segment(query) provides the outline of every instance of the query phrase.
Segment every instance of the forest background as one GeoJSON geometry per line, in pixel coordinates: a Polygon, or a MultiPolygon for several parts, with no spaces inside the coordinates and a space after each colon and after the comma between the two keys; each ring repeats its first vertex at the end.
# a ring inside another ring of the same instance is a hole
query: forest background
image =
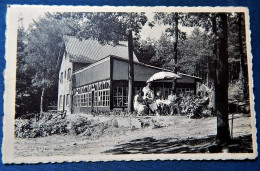
{"type": "MultiPolygon", "coordinates": [[[[221,50],[217,49],[219,38],[217,27],[220,22],[216,13],[154,13],[152,18],[149,14],[148,18],[145,13],[50,13],[46,12],[41,17],[32,20],[32,23],[26,28],[23,23],[23,17],[19,18],[17,49],[17,71],[16,94],[16,117],[30,113],[37,113],[41,111],[46,111],[48,106],[55,106],[57,102],[58,80],[58,76],[61,60],[64,50],[64,43],[63,39],[64,35],[75,36],[80,39],[86,39],[90,38],[98,40],[102,44],[110,44],[115,46],[122,41],[128,41],[127,33],[130,29],[134,33],[133,38],[133,50],[140,62],[200,77],[203,83],[214,90],[214,80],[216,60],[221,50]],[[160,27],[162,31],[157,39],[149,36],[142,38],[143,28],[148,26],[152,29],[160,27]],[[114,34],[115,30],[121,32],[124,34],[114,34]],[[109,25],[109,29],[105,26],[109,25]]],[[[229,99],[241,99],[241,101],[248,100],[248,80],[245,35],[245,22],[243,13],[226,13],[227,21],[227,33],[229,76],[228,82],[229,88],[229,99]]]]}

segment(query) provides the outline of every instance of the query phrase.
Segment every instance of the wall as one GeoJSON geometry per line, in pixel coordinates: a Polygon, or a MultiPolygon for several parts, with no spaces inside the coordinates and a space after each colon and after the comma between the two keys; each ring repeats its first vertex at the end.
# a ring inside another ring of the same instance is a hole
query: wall
{"type": "Polygon", "coordinates": [[[184,75],[182,75],[182,79],[177,79],[177,83],[195,83],[195,78],[186,76],[184,75]]]}
{"type": "MultiPolygon", "coordinates": [[[[134,81],[145,81],[145,82],[154,74],[161,71],[160,69],[151,68],[144,66],[136,64],[134,64],[134,81]]],[[[128,63],[125,61],[115,59],[113,62],[114,67],[113,68],[113,80],[128,80],[128,63]]],[[[195,83],[195,78],[183,75],[182,78],[183,79],[177,79],[177,83],[195,83]]]]}
{"type": "Polygon", "coordinates": [[[73,78],[74,88],[80,87],[85,85],[88,84],[102,80],[105,80],[110,78],[110,58],[106,58],[106,59],[89,66],[84,69],[81,70],[76,72],[73,74],[73,78]]]}
{"type": "MultiPolygon", "coordinates": [[[[126,61],[116,60],[117,59],[113,60],[113,66],[114,64],[113,71],[113,80],[128,80],[128,64],[126,61]]],[[[145,66],[141,66],[137,64],[134,64],[134,81],[145,81],[149,79],[152,75],[160,71],[161,70],[157,69],[149,68],[145,66]]]]}
{"type": "Polygon", "coordinates": [[[58,98],[57,109],[58,111],[67,110],[67,114],[71,114],[72,96],[72,79],[69,80],[67,79],[68,69],[71,68],[71,77],[72,75],[73,66],[72,64],[69,60],[68,54],[64,53],[60,69],[59,74],[59,79],[58,94],[58,98]],[[66,102],[67,94],[69,94],[69,104],[67,107],[66,102]],[[63,71],[63,83],[60,82],[61,78],[61,74],[63,71]],[[60,95],[62,95],[62,103],[60,107],[60,104],[60,95]],[[64,96],[65,96],[65,103],[63,103],[64,96]],[[66,72],[66,78],[64,78],[65,74],[65,70],[66,72]],[[63,109],[63,104],[65,104],[64,107],[63,109]]]}

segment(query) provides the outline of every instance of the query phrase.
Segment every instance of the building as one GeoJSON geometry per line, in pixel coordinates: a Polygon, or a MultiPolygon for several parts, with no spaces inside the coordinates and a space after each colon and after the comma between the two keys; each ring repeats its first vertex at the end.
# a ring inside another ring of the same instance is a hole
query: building
{"type": "MultiPolygon", "coordinates": [[[[128,47],[123,44],[117,46],[101,45],[96,41],[88,39],[89,40],[79,40],[73,37],[65,37],[65,50],[61,64],[59,75],[58,106],[58,111],[67,110],[67,113],[86,113],[95,110],[123,110],[127,108],[128,66],[128,47]]],[[[146,80],[156,73],[164,69],[160,68],[138,62],[137,58],[134,54],[134,95],[137,90],[141,90],[146,84],[146,80]]],[[[196,93],[196,83],[199,78],[197,77],[179,73],[183,78],[178,79],[176,84],[177,92],[183,92],[196,93]]],[[[155,92],[160,91],[167,97],[172,87],[172,81],[154,82],[152,86],[155,92]]]]}

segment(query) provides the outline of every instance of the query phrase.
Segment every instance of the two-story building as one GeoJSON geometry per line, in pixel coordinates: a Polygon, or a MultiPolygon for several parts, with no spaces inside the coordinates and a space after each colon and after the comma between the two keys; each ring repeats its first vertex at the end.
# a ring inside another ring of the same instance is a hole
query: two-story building
{"type": "MultiPolygon", "coordinates": [[[[104,45],[99,44],[98,42],[90,39],[86,40],[79,40],[74,37],[65,37],[65,50],[61,64],[59,75],[58,106],[58,110],[67,110],[67,113],[86,113],[95,110],[122,110],[127,108],[128,82],[128,48],[126,45],[122,44],[116,46],[104,45]]],[[[164,69],[145,64],[139,62],[136,56],[134,54],[134,95],[137,90],[141,90],[146,85],[146,81],[154,74],[163,70],[164,69]]],[[[176,88],[177,92],[196,93],[196,83],[200,78],[180,73],[179,74],[182,78],[177,80],[176,88]]],[[[152,87],[155,92],[160,91],[167,97],[172,87],[172,81],[157,81],[152,83],[152,87]]]]}

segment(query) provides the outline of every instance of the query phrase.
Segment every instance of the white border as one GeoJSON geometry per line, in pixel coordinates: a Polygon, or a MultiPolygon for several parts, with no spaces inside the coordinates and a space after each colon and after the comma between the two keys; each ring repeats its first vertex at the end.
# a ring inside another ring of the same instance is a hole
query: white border
{"type": "Polygon", "coordinates": [[[2,150],[3,155],[2,159],[4,163],[34,163],[61,162],[98,161],[110,161],[114,160],[119,161],[128,161],[135,160],[133,161],[150,160],[218,160],[235,159],[239,160],[248,159],[254,159],[257,157],[256,128],[255,126],[256,122],[255,117],[254,102],[252,68],[252,60],[250,40],[249,17],[249,13],[248,8],[244,7],[161,7],[133,7],[135,6],[127,7],[95,6],[48,6],[38,5],[40,6],[32,5],[13,5],[7,9],[7,20],[6,43],[6,68],[5,73],[4,114],[4,128],[3,126],[4,136],[2,150]],[[195,154],[138,154],[116,155],[86,155],[64,156],[54,156],[32,157],[14,157],[14,125],[15,103],[15,95],[16,63],[17,30],[18,24],[18,13],[24,10],[35,10],[45,12],[115,12],[188,12],[245,12],[246,30],[246,37],[248,64],[249,86],[251,117],[251,121],[253,145],[253,153],[230,153],[202,154],[201,153],[195,154]]]}

